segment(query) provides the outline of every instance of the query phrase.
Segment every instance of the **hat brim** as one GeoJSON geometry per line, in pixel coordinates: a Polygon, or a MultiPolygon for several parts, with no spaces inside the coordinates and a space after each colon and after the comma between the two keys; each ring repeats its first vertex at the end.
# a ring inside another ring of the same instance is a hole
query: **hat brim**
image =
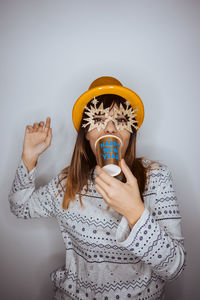
{"type": "Polygon", "coordinates": [[[78,131],[81,123],[82,115],[84,108],[87,104],[89,102],[95,97],[105,94],[115,94],[120,96],[126,99],[131,105],[133,109],[137,108],[136,117],[135,117],[138,124],[137,124],[140,129],[144,119],[144,106],[142,101],[138,95],[136,93],[129,89],[125,87],[116,85],[102,85],[104,86],[100,86],[90,89],[84,93],[78,98],[73,107],[72,114],[72,118],[75,129],[78,131]]]}

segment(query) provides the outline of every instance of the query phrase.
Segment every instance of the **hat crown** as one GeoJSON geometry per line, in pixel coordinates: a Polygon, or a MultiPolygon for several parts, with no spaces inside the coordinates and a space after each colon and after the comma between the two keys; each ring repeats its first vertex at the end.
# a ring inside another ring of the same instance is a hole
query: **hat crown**
{"type": "Polygon", "coordinates": [[[72,116],[73,122],[76,130],[78,131],[80,127],[81,123],[82,117],[85,107],[88,103],[90,101],[96,97],[106,94],[112,94],[120,96],[127,100],[131,105],[133,109],[138,109],[135,117],[139,128],[142,125],[144,117],[144,106],[142,101],[138,95],[133,91],[123,86],[120,81],[113,77],[109,76],[102,76],[93,81],[90,85],[88,90],[85,92],[78,98],[73,107],[72,116]]]}
{"type": "Polygon", "coordinates": [[[93,81],[89,87],[89,90],[100,86],[109,85],[115,85],[122,86],[121,82],[115,78],[113,77],[107,76],[103,76],[101,77],[100,77],[93,81]]]}

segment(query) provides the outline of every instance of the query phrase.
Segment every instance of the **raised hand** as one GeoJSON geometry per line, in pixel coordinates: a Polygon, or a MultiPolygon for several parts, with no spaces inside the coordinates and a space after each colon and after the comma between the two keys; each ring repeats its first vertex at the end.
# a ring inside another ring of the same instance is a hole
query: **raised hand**
{"type": "Polygon", "coordinates": [[[45,126],[44,127],[44,122],[42,121],[38,123],[34,123],[33,126],[29,125],[26,126],[23,147],[22,159],[29,171],[35,166],[40,155],[51,145],[52,135],[52,128],[50,128],[51,117],[47,117],[45,126]]]}

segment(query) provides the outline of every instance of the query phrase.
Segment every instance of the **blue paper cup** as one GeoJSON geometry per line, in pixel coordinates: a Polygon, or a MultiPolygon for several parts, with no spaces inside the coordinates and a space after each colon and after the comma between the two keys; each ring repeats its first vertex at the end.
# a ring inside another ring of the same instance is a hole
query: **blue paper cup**
{"type": "Polygon", "coordinates": [[[121,157],[121,150],[122,142],[120,138],[114,135],[104,135],[97,139],[95,143],[96,155],[97,160],[97,164],[110,175],[112,176],[116,176],[121,173],[120,163],[121,157]]]}

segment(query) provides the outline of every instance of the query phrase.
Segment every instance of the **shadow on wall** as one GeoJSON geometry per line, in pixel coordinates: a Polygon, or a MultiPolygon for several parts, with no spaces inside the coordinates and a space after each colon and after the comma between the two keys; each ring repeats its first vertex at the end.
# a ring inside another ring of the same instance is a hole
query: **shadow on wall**
{"type": "Polygon", "coordinates": [[[166,285],[166,300],[180,300],[184,298],[184,293],[182,288],[182,284],[183,284],[181,280],[182,278],[182,273],[179,278],[176,280],[172,282],[168,282],[166,285]]]}
{"type": "Polygon", "coordinates": [[[39,265],[38,270],[38,274],[41,274],[45,268],[45,270],[48,270],[48,274],[44,274],[45,277],[43,281],[44,284],[40,284],[40,289],[38,292],[38,300],[53,300],[54,295],[55,293],[54,289],[53,284],[50,278],[50,273],[57,269],[58,268],[64,265],[64,259],[63,254],[59,253],[57,254],[55,254],[47,258],[46,261],[45,261],[39,265]],[[56,267],[47,267],[50,266],[55,266],[56,264],[56,267]]]}

